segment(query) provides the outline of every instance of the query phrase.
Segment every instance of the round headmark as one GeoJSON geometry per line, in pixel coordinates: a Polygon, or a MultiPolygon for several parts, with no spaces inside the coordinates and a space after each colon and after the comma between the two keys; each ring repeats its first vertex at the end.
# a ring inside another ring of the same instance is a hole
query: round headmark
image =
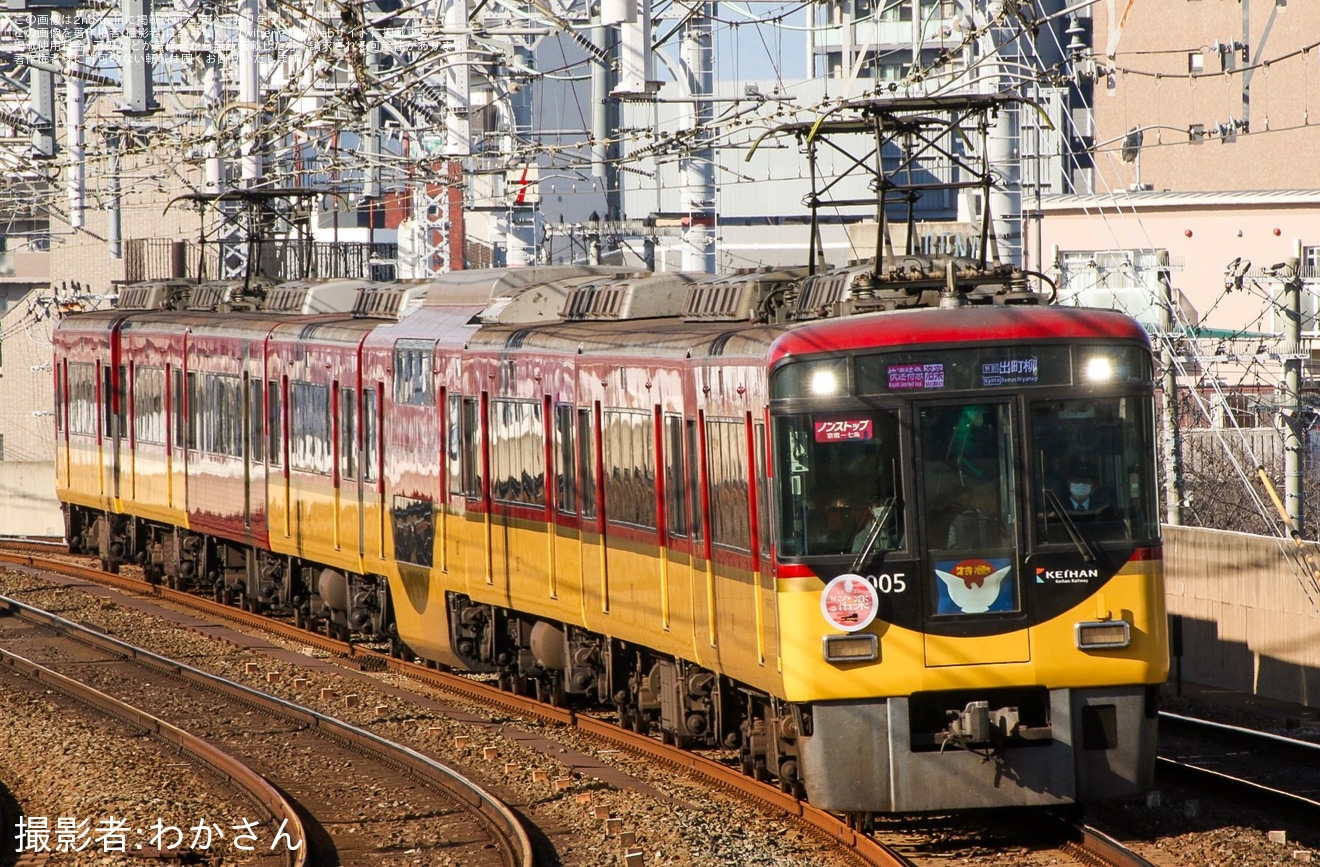
{"type": "Polygon", "coordinates": [[[821,596],[821,612],[829,624],[845,632],[854,632],[864,629],[872,623],[878,613],[879,596],[873,585],[859,574],[845,573],[834,578],[825,587],[821,596]]]}

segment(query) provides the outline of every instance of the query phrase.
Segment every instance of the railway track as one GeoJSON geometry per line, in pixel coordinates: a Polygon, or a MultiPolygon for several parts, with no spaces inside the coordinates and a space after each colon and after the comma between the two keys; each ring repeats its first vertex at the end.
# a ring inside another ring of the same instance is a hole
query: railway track
{"type": "Polygon", "coordinates": [[[374,864],[390,852],[431,846],[464,864],[479,867],[527,867],[533,863],[531,843],[514,813],[478,786],[426,757],[319,713],[129,645],[84,626],[0,596],[0,638],[7,660],[35,676],[53,677],[37,671],[55,672],[52,682],[84,696],[113,695],[122,700],[82,698],[104,706],[137,708],[136,724],[166,732],[181,742],[212,744],[195,747],[217,770],[247,779],[279,827],[267,829],[264,840],[282,841],[296,863],[374,864]],[[353,767],[353,783],[347,787],[339,771],[346,765],[353,767]],[[389,792],[389,806],[362,794],[389,792]],[[93,691],[77,688],[75,679],[93,691]],[[157,720],[173,720],[177,728],[157,720]]]}
{"type": "Polygon", "coordinates": [[[1320,745],[1264,732],[1163,712],[1160,716],[1158,773],[1200,790],[1238,803],[1265,808],[1312,828],[1320,827],[1320,745]]]}
{"type": "MultiPolygon", "coordinates": [[[[0,685],[11,702],[26,694],[29,702],[55,700],[61,714],[88,715],[97,728],[107,732],[122,731],[125,738],[146,735],[161,743],[161,754],[184,758],[197,776],[211,775],[213,786],[235,790],[262,813],[265,821],[283,830],[291,842],[306,839],[305,830],[293,804],[263,777],[227,753],[160,718],[111,696],[83,682],[0,647],[0,685]]],[[[150,857],[168,857],[183,839],[160,833],[144,846],[136,840],[134,851],[150,857]]],[[[269,862],[298,867],[307,865],[307,849],[298,843],[268,856],[269,862]]],[[[0,601],[0,635],[7,631],[3,616],[14,612],[5,601],[0,601]]],[[[76,838],[66,843],[72,848],[81,842],[76,838]]],[[[26,850],[27,846],[19,845],[15,851],[26,850]]],[[[41,848],[34,842],[33,852],[41,848]]]]}
{"type": "Polygon", "coordinates": [[[55,559],[29,547],[15,552],[7,544],[0,552],[0,562],[56,572],[93,583],[148,595],[197,611],[207,619],[231,623],[242,629],[261,630],[324,653],[350,668],[394,672],[479,703],[542,722],[569,727],[651,761],[674,768],[743,799],[761,804],[780,812],[815,833],[835,841],[859,865],[900,865],[905,861],[873,838],[849,826],[847,820],[814,808],[731,767],[618,726],[611,721],[546,704],[530,697],[504,692],[486,683],[393,657],[386,653],[310,631],[291,623],[238,609],[201,596],[160,586],[152,586],[128,575],[116,575],[63,559],[55,559]]]}
{"type": "MultiPolygon", "coordinates": [[[[208,619],[232,623],[240,629],[258,630],[309,646],[350,669],[393,672],[490,707],[549,724],[568,727],[655,764],[667,766],[744,799],[766,805],[834,841],[856,864],[905,865],[921,863],[878,839],[867,832],[857,817],[843,817],[817,810],[788,794],[743,774],[740,769],[663,743],[659,740],[621,727],[615,721],[545,704],[533,698],[504,692],[492,685],[393,657],[362,645],[341,641],[267,616],[255,614],[202,597],[160,586],[152,587],[129,575],[112,575],[93,568],[41,556],[42,549],[25,546],[21,553],[4,544],[0,562],[55,571],[83,580],[151,596],[186,607],[208,619]]],[[[1077,826],[1058,845],[1058,852],[1079,864],[1139,867],[1148,863],[1096,830],[1077,826]]]]}

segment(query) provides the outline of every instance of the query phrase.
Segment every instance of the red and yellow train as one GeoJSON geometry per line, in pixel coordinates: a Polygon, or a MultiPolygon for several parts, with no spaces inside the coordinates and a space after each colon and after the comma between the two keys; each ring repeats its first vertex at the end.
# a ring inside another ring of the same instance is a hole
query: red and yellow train
{"type": "Polygon", "coordinates": [[[497,673],[503,686],[554,700],[613,703],[621,723],[691,745],[738,749],[744,767],[829,810],[860,814],[1026,805],[1060,806],[1143,791],[1153,772],[1157,690],[1168,672],[1154,456],[1153,365],[1147,336],[1133,320],[1113,312],[1057,307],[1023,288],[1012,269],[913,259],[894,271],[862,265],[809,276],[804,269],[712,277],[567,267],[468,271],[416,283],[144,284],[125,290],[116,309],[68,316],[54,332],[58,486],[71,544],[115,567],[140,563],[148,577],[295,618],[336,635],[372,635],[433,663],[497,673]]]}

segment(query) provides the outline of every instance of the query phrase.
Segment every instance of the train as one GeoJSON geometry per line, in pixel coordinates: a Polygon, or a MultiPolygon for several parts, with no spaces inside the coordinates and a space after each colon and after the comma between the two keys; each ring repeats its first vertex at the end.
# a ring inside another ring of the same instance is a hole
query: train
{"type": "Polygon", "coordinates": [[[427,280],[161,281],[123,286],[114,308],[65,316],[53,332],[57,486],[71,548],[166,583],[356,641],[379,641],[406,657],[492,676],[504,688],[561,705],[605,705],[623,725],[687,747],[729,750],[743,770],[821,808],[855,817],[1007,807],[1063,808],[1140,793],[1152,785],[1158,694],[1169,670],[1156,473],[1154,357],[1143,327],[1119,312],[1062,306],[1007,264],[915,255],[836,267],[765,269],[719,276],[569,265],[458,271],[427,280]]]}

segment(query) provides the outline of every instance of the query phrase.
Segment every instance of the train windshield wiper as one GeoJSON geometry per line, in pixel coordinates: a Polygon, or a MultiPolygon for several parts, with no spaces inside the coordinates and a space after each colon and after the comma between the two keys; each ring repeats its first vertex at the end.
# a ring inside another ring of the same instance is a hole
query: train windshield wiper
{"type": "Polygon", "coordinates": [[[1060,500],[1055,492],[1045,487],[1043,494],[1047,503],[1056,513],[1085,561],[1090,562],[1096,560],[1096,555],[1060,500]]]}
{"type": "Polygon", "coordinates": [[[863,545],[857,556],[851,564],[849,571],[855,573],[870,559],[881,534],[888,524],[893,513],[896,503],[896,497],[889,497],[881,505],[879,514],[874,516],[863,545]]]}

